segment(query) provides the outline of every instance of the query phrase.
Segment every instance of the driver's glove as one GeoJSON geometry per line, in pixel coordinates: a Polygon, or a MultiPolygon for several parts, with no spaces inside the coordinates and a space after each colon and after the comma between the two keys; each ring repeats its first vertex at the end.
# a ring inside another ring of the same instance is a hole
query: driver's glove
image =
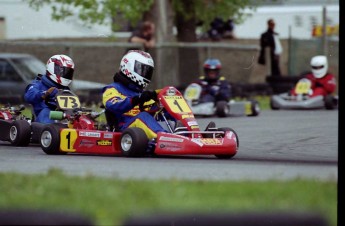
{"type": "Polygon", "coordinates": [[[49,89],[43,92],[41,97],[42,97],[43,100],[47,100],[46,99],[54,97],[57,93],[58,91],[59,90],[55,87],[50,87],[49,89]]]}
{"type": "Polygon", "coordinates": [[[143,104],[148,101],[151,100],[151,99],[156,101],[157,99],[157,95],[156,91],[150,91],[148,90],[141,93],[141,94],[132,98],[131,103],[132,103],[134,107],[135,106],[139,104],[143,104]]]}

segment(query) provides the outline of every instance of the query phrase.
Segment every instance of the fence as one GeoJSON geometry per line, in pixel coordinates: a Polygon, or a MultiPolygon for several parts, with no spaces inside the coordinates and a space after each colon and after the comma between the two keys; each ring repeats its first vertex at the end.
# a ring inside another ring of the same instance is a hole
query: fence
{"type": "MultiPolygon", "coordinates": [[[[205,59],[209,57],[214,57],[219,58],[223,66],[222,75],[234,83],[250,84],[257,83],[264,83],[266,75],[269,75],[267,68],[257,64],[257,58],[259,49],[258,40],[233,40],[225,42],[172,43],[165,43],[159,44],[154,48],[149,51],[152,55],[155,61],[155,68],[154,77],[152,82],[150,88],[159,88],[168,85],[172,85],[182,87],[194,80],[203,73],[202,66],[205,59]]],[[[124,42],[86,42],[62,41],[4,41],[0,42],[0,52],[15,52],[28,53],[34,55],[44,62],[52,55],[61,53],[66,54],[72,57],[76,65],[75,74],[75,78],[105,83],[110,83],[114,74],[118,69],[120,61],[123,55],[128,49],[142,47],[135,44],[124,42]]],[[[284,75],[297,75],[304,71],[309,70],[309,63],[311,56],[321,53],[321,45],[319,40],[282,40],[284,51],[281,61],[282,70],[284,75]]],[[[338,50],[339,46],[337,41],[328,41],[329,55],[328,53],[330,69],[338,79],[338,50]]]]}

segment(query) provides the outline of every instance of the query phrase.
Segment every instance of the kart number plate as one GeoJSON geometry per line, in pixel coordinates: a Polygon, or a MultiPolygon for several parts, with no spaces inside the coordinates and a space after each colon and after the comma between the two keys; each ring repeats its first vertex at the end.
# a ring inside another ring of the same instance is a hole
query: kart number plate
{"type": "Polygon", "coordinates": [[[57,102],[60,109],[65,109],[63,110],[70,109],[80,108],[80,102],[78,97],[74,96],[70,96],[66,95],[67,96],[62,95],[58,95],[60,96],[57,96],[57,102]]]}
{"type": "Polygon", "coordinates": [[[296,94],[308,94],[308,93],[311,88],[311,83],[308,81],[299,81],[296,86],[295,90],[296,94]]]}
{"type": "Polygon", "coordinates": [[[77,138],[78,137],[77,132],[77,131],[73,129],[63,129],[60,134],[60,148],[62,151],[69,152],[75,152],[76,150],[75,148],[74,150],[74,145],[77,138]]]}
{"type": "Polygon", "coordinates": [[[167,96],[163,98],[165,98],[166,102],[170,108],[174,113],[190,113],[191,111],[190,107],[189,106],[184,99],[180,96],[175,96],[167,97],[167,96]]]}

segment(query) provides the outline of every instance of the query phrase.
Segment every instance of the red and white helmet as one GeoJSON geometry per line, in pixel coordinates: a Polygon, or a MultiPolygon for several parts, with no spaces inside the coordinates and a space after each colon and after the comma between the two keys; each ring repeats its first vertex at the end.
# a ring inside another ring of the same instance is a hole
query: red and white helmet
{"type": "Polygon", "coordinates": [[[60,85],[65,86],[69,86],[73,79],[74,69],[74,63],[72,59],[68,56],[64,55],[60,54],[62,55],[55,55],[49,58],[47,62],[46,67],[47,76],[54,82],[60,85]]]}
{"type": "Polygon", "coordinates": [[[324,77],[327,73],[328,68],[328,64],[327,57],[322,55],[318,55],[320,56],[314,56],[311,60],[310,64],[311,66],[311,70],[315,78],[320,78],[324,77]]]}
{"type": "Polygon", "coordinates": [[[125,76],[133,83],[138,87],[141,89],[143,89],[147,87],[151,81],[152,75],[153,75],[154,63],[153,59],[149,53],[139,50],[129,50],[123,57],[120,64],[120,70],[123,74],[125,76]]]}

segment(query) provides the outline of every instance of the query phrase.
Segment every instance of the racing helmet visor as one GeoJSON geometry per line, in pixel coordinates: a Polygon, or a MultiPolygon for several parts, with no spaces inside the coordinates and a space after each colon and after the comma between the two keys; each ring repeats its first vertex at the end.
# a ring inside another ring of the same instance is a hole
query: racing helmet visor
{"type": "Polygon", "coordinates": [[[73,68],[65,67],[57,65],[55,65],[54,71],[56,75],[58,75],[66,79],[72,80],[73,78],[74,70],[73,68]]]}
{"type": "Polygon", "coordinates": [[[319,65],[321,66],[312,66],[311,65],[312,69],[318,70],[324,68],[324,65],[319,65]]]}
{"type": "Polygon", "coordinates": [[[153,73],[153,69],[155,69],[151,66],[146,64],[144,64],[138,61],[135,61],[134,68],[134,72],[145,78],[149,80],[151,80],[153,73]]]}

